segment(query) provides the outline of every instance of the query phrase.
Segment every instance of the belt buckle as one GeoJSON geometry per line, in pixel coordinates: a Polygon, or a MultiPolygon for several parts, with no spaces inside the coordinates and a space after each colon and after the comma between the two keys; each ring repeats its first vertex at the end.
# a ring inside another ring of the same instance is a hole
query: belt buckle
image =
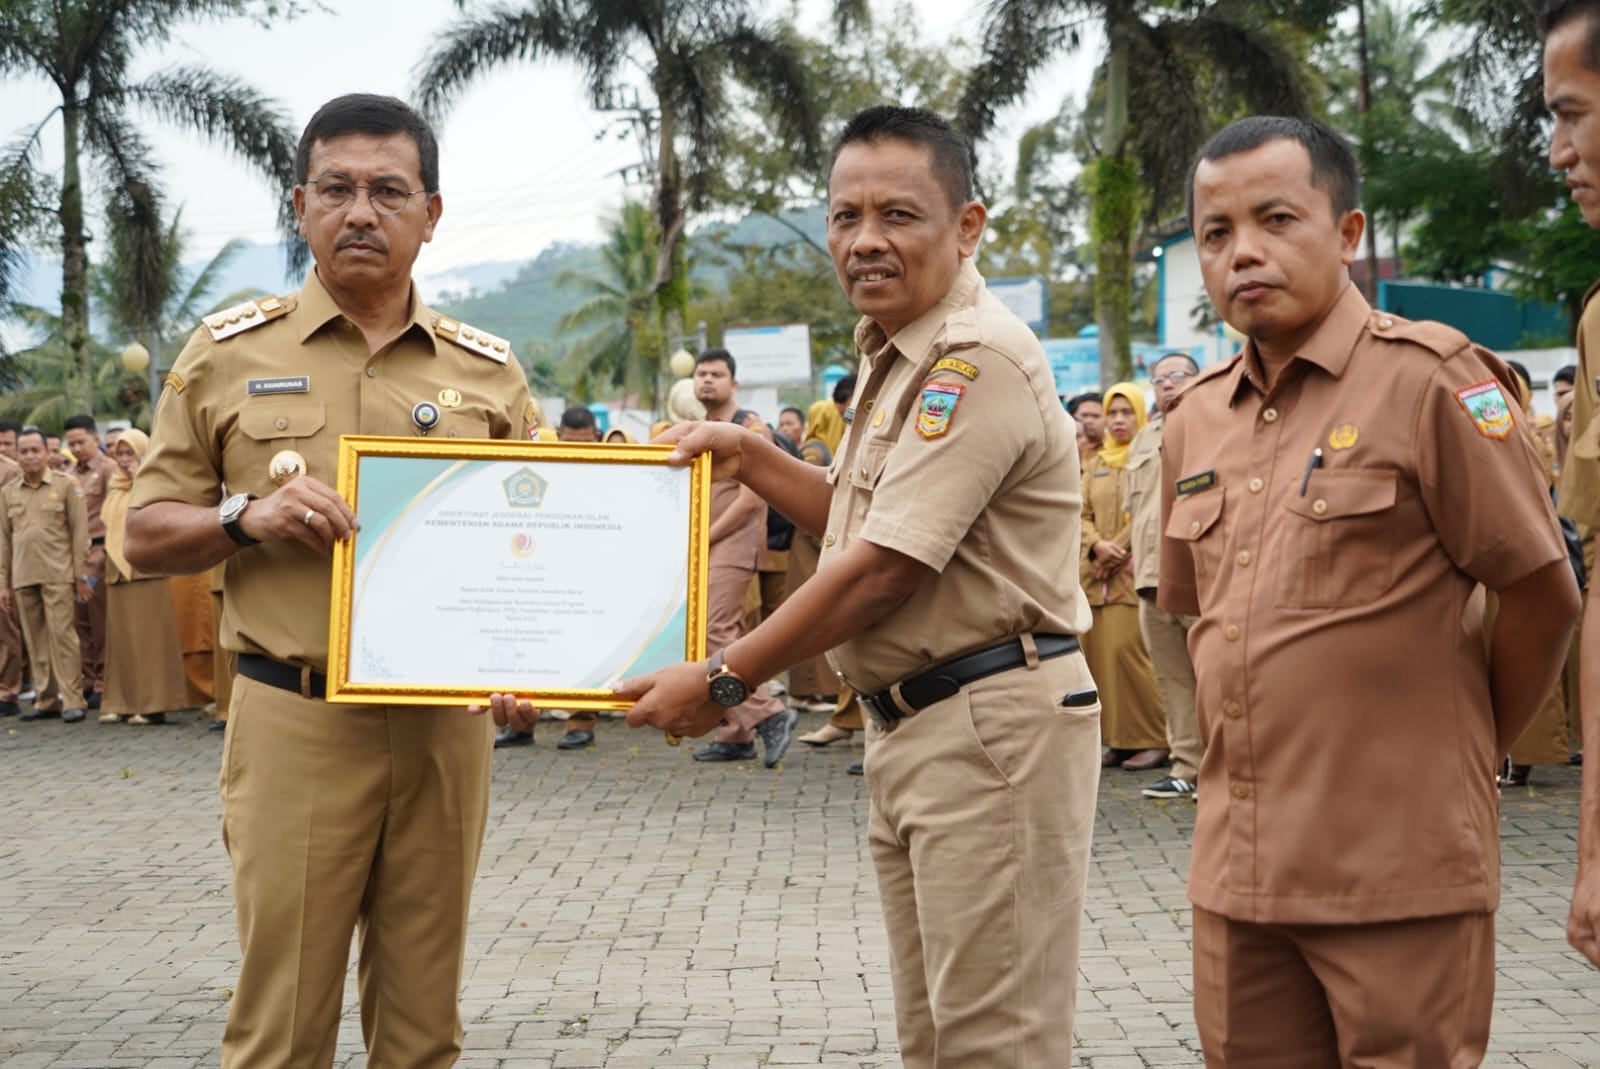
{"type": "Polygon", "coordinates": [[[871,720],[882,730],[890,730],[901,717],[898,710],[893,707],[891,698],[890,708],[887,712],[879,704],[878,695],[866,695],[861,698],[862,704],[871,720]]]}

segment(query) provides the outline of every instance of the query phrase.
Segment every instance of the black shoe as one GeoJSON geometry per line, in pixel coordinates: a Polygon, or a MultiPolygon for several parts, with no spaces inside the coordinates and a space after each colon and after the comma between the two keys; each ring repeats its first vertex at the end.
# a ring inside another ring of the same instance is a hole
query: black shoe
{"type": "Polygon", "coordinates": [[[64,723],[76,723],[85,720],[86,716],[86,711],[81,708],[68,708],[61,714],[61,718],[64,723]]]}
{"type": "Polygon", "coordinates": [[[531,745],[535,742],[532,731],[520,732],[508,727],[500,729],[496,734],[493,745],[495,749],[531,745]]]}
{"type": "Polygon", "coordinates": [[[1194,798],[1196,791],[1195,783],[1170,774],[1142,788],[1141,793],[1143,797],[1157,799],[1180,798],[1194,798]]]}
{"type": "Polygon", "coordinates": [[[36,708],[20,715],[19,720],[25,722],[30,722],[48,719],[60,719],[62,715],[59,710],[43,710],[36,708]]]}
{"type": "Polygon", "coordinates": [[[864,775],[864,761],[858,761],[851,764],[847,767],[847,773],[851,775],[864,775]]]}
{"type": "Polygon", "coordinates": [[[0,701],[0,718],[19,716],[20,710],[18,703],[14,700],[0,701]]]}
{"type": "Polygon", "coordinates": [[[91,692],[86,697],[86,708],[91,711],[97,711],[101,708],[102,696],[99,692],[91,692]]]}
{"type": "Polygon", "coordinates": [[[762,741],[764,766],[769,769],[774,768],[780,761],[789,747],[793,737],[794,730],[798,723],[798,713],[792,708],[783,708],[756,725],[756,732],[762,741]]]}
{"type": "Polygon", "coordinates": [[[227,725],[226,720],[213,719],[206,729],[210,732],[225,732],[227,725]]]}
{"type": "Polygon", "coordinates": [[[756,756],[754,743],[737,744],[714,741],[695,749],[692,755],[694,760],[704,762],[722,762],[752,760],[756,756]]]}
{"type": "Polygon", "coordinates": [[[575,750],[585,748],[593,745],[595,741],[594,732],[586,730],[568,730],[557,743],[556,748],[560,750],[575,750]]]}

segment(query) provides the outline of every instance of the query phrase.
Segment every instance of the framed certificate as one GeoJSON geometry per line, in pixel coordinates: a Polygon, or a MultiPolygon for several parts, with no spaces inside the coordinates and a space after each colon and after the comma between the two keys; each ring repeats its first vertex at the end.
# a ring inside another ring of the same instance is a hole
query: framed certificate
{"type": "Polygon", "coordinates": [[[356,512],[361,530],[334,548],[327,699],[334,702],[443,705],[485,703],[492,692],[512,693],[545,708],[587,709],[626,708],[609,683],[705,655],[710,459],[703,455],[687,468],[666,465],[671,446],[583,444],[343,436],[340,445],[337,488],[356,512]]]}

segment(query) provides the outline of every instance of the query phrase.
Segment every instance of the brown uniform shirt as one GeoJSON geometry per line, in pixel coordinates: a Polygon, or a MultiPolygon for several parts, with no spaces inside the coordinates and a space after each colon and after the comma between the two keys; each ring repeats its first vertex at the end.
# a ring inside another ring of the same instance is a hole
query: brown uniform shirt
{"type": "Polygon", "coordinates": [[[1128,499],[1129,469],[1109,467],[1097,450],[1084,466],[1081,476],[1083,489],[1082,536],[1080,564],[1080,581],[1089,605],[1096,607],[1112,604],[1137,605],[1133,569],[1127,565],[1103,579],[1095,578],[1091,571],[1090,550],[1096,541],[1105,540],[1126,549],[1131,546],[1131,516],[1128,499]]]}
{"type": "Polygon", "coordinates": [[[18,588],[49,583],[71,583],[86,574],[89,540],[83,496],[75,480],[68,475],[46,469],[38,486],[31,486],[19,475],[0,484],[0,504],[4,505],[0,520],[0,587],[18,588]]]}
{"type": "Polygon", "coordinates": [[[81,487],[88,524],[88,534],[91,539],[104,539],[106,527],[101,519],[101,509],[111,478],[119,470],[114,462],[102,454],[95,454],[87,464],[76,463],[72,472],[81,487]]]}
{"type": "Polygon", "coordinates": [[[1131,518],[1130,543],[1133,581],[1136,591],[1146,593],[1154,591],[1158,585],[1161,532],[1160,518],[1161,448],[1164,421],[1158,413],[1138,433],[1130,444],[1126,462],[1127,506],[1131,518]]]}
{"type": "MultiPolygon", "coordinates": [[[[150,448],[133,487],[133,508],[167,500],[214,507],[227,490],[265,496],[273,492],[268,463],[281,450],[294,450],[304,458],[308,475],[333,486],[336,482],[339,435],[418,436],[410,414],[419,401],[435,403],[441,420],[429,433],[434,438],[527,439],[532,407],[525,375],[509,349],[492,357],[453,337],[468,338],[469,330],[428,310],[413,287],[411,323],[400,337],[374,356],[358,328],[345,318],[312,271],[300,293],[280,299],[270,321],[217,342],[205,327],[194,333],[170,374],[158,411],[150,448]]],[[[324,670],[326,666],[331,556],[292,539],[249,547],[227,559],[221,637],[223,647],[324,670]]]]}
{"type": "Polygon", "coordinates": [[[1499,893],[1495,735],[1478,583],[1498,590],[1565,556],[1539,462],[1502,363],[1451,328],[1374,313],[1351,284],[1316,334],[1266,391],[1253,346],[1225,367],[1205,373],[1166,415],[1162,493],[1166,521],[1158,601],[1163,609],[1201,615],[1189,638],[1197,675],[1197,708],[1205,746],[1189,890],[1195,905],[1236,919],[1272,923],[1358,923],[1495,909],[1499,893]],[[1316,448],[1323,462],[1305,475],[1316,448]]]}
{"type": "Polygon", "coordinates": [[[855,341],[862,360],[853,417],[827,478],[834,486],[820,568],[858,538],[900,552],[925,563],[937,573],[901,606],[829,654],[835,668],[857,692],[874,692],[930,665],[1026,632],[1081,633],[1089,628],[1089,611],[1076,582],[1081,500],[1074,428],[1059,403],[1046,359],[1035,336],[989,293],[969,260],[942,302],[888,339],[870,319],[858,324],[855,341]]]}
{"type": "Polygon", "coordinates": [[[1593,528],[1600,527],[1600,417],[1600,384],[1595,376],[1600,375],[1600,356],[1591,356],[1591,350],[1600,348],[1600,302],[1593,299],[1600,290],[1600,283],[1596,283],[1586,294],[1577,337],[1579,360],[1574,389],[1572,435],[1562,469],[1559,496],[1559,511],[1578,524],[1593,528]]]}

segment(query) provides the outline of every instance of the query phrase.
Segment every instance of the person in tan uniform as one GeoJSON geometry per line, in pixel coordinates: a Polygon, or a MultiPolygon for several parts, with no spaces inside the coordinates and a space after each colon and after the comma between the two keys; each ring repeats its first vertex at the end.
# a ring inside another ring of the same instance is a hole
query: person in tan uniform
{"type": "MultiPolygon", "coordinates": [[[[1545,101],[1553,117],[1549,163],[1565,173],[1567,184],[1587,226],[1600,230],[1600,65],[1594,61],[1600,46],[1600,0],[1571,0],[1547,5],[1541,17],[1545,101]]],[[[1600,601],[1591,578],[1581,620],[1578,693],[1585,759],[1578,840],[1578,868],[1567,928],[1569,942],[1600,968],[1600,771],[1595,770],[1600,749],[1600,601]]],[[[1561,513],[1592,532],[1600,526],[1600,356],[1593,351],[1600,336],[1600,282],[1586,292],[1577,337],[1579,364],[1573,396],[1573,433],[1563,467],[1559,498],[1561,513]]]]}
{"type": "Polygon", "coordinates": [[[74,600],[85,601],[91,594],[86,568],[89,539],[81,491],[71,476],[51,470],[42,432],[26,429],[17,438],[20,476],[0,485],[0,589],[0,609],[16,611],[32,659],[36,697],[33,710],[19,718],[26,721],[58,717],[65,722],[81,722],[86,716],[78,636],[74,620],[74,600]]]}
{"type": "Polygon", "coordinates": [[[871,717],[865,765],[870,804],[869,835],[888,933],[901,1059],[911,1069],[1066,1066],[1071,1061],[1079,934],[1099,770],[1099,699],[1076,637],[1090,622],[1076,577],[1081,499],[1075,438],[1037,338],[988,291],[972,262],[987,214],[972,196],[969,143],[941,118],[921,109],[876,106],[853,117],[835,144],[828,185],[827,240],[842,288],[863,317],[854,335],[861,363],[850,428],[826,473],[738,430],[711,423],[669,431],[678,463],[709,451],[716,476],[740,479],[804,528],[824,534],[822,565],[773,616],[710,661],[673,667],[621,685],[619,693],[637,700],[628,720],[680,734],[702,734],[754,681],[824,649],[871,717]]]}
{"type": "Polygon", "coordinates": [[[1203,745],[1195,712],[1195,674],[1188,648],[1188,633],[1196,619],[1193,615],[1163,611],[1155,603],[1159,585],[1161,448],[1164,414],[1199,373],[1198,365],[1184,352],[1163,355],[1151,368],[1157,403],[1157,412],[1131,442],[1126,464],[1133,582],[1139,601],[1139,625],[1164,702],[1167,739],[1171,762],[1171,772],[1141,789],[1142,796],[1150,798],[1194,798],[1203,745]]]}
{"type": "Polygon", "coordinates": [[[358,929],[361,1018],[369,1066],[444,1069],[458,1061],[462,1038],[458,1003],[470,893],[485,826],[491,753],[489,723],[458,708],[329,704],[325,701],[331,545],[350,536],[357,517],[333,488],[341,434],[527,439],[531,406],[525,375],[505,341],[429,310],[411,281],[411,266],[442,214],[436,138],[424,120],[398,99],[358,94],[335,98],[316,112],[300,137],[293,207],[316,264],[298,294],[258,299],[207,318],[178,358],[158,406],[151,448],[135,484],[125,551],[132,566],[148,571],[201,572],[226,559],[222,643],[239,654],[222,761],[223,834],[233,868],[242,962],[221,1045],[224,1069],[326,1068],[333,1061],[351,934],[358,929]]]}
{"type": "MultiPolygon", "coordinates": [[[[0,718],[20,715],[18,700],[25,676],[26,653],[14,605],[0,608],[0,718]]],[[[21,477],[21,466],[0,446],[0,486],[21,477]]],[[[15,428],[10,432],[11,452],[15,451],[15,428]]],[[[0,420],[1,428],[16,421],[0,420]]],[[[0,429],[0,437],[7,432],[0,429]]]]}
{"type": "Polygon", "coordinates": [[[75,605],[75,620],[81,652],[83,687],[88,709],[99,709],[104,688],[104,668],[106,632],[107,591],[105,587],[105,526],[101,518],[102,504],[118,467],[102,452],[94,418],[86,413],[69,417],[64,424],[64,442],[74,461],[71,472],[81,488],[87,517],[90,542],[87,566],[91,596],[75,605]]]}
{"type": "Polygon", "coordinates": [[[1164,528],[1158,606],[1200,617],[1190,635],[1204,748],[1190,873],[1196,1017],[1208,1067],[1477,1066],[1488,1042],[1494,980],[1494,913],[1500,893],[1495,762],[1528,722],[1558,673],[1578,596],[1527,423],[1516,411],[1509,369],[1452,328],[1373,312],[1348,276],[1364,227],[1355,154],[1339,135],[1310,120],[1256,117],[1233,122],[1201,148],[1191,174],[1192,221],[1205,288],[1219,315],[1249,338],[1241,354],[1201,375],[1165,416],[1162,489],[1164,528]],[[1499,594],[1499,616],[1485,643],[1481,589],[1499,594]]]}

